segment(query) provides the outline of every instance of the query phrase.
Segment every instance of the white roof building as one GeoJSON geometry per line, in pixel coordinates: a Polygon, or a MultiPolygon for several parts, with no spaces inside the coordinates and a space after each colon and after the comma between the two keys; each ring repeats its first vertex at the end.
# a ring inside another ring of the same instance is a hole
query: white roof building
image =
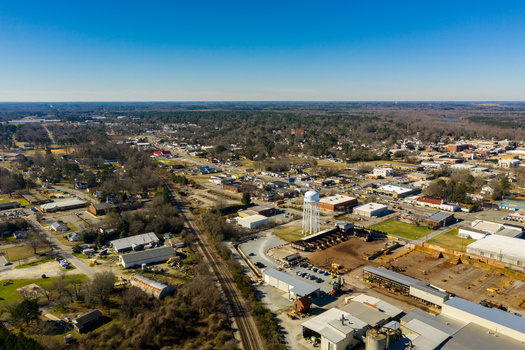
{"type": "Polygon", "coordinates": [[[356,207],[353,209],[353,213],[360,216],[369,217],[376,216],[380,216],[388,212],[388,208],[387,205],[385,205],[377,203],[368,203],[363,205],[356,207]]]}
{"type": "Polygon", "coordinates": [[[467,253],[479,255],[488,258],[505,263],[523,267],[525,267],[525,240],[517,238],[509,237],[498,235],[489,235],[470,244],[466,248],[467,253]]]}
{"type": "Polygon", "coordinates": [[[243,227],[250,229],[252,229],[265,224],[268,223],[269,219],[262,215],[260,215],[256,214],[258,215],[253,215],[244,217],[240,217],[236,218],[238,223],[243,227]]]}
{"type": "Polygon", "coordinates": [[[159,239],[153,232],[149,232],[144,234],[133,236],[123,238],[111,241],[110,242],[111,247],[118,253],[124,251],[133,249],[134,246],[142,246],[146,245],[150,243],[158,243],[159,239]]]}

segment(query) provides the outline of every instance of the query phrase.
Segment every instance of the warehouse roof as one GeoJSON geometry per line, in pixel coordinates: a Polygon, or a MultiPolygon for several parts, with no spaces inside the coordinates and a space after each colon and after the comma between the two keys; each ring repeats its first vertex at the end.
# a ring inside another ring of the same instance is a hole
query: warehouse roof
{"type": "Polygon", "coordinates": [[[380,190],[388,192],[393,192],[397,194],[403,194],[412,192],[415,189],[408,186],[404,186],[396,184],[387,183],[379,187],[380,190]]]}
{"type": "MultiPolygon", "coordinates": [[[[454,297],[445,302],[444,305],[455,308],[481,318],[498,324],[521,333],[525,333],[525,318],[494,308],[488,308],[458,297],[454,297]]],[[[445,313],[448,314],[448,312],[444,309],[445,313]]]]}
{"type": "Polygon", "coordinates": [[[256,214],[257,215],[253,215],[241,218],[242,220],[242,221],[251,223],[267,220],[269,219],[267,217],[262,215],[256,214]]]}
{"type": "Polygon", "coordinates": [[[309,295],[319,290],[319,288],[304,281],[296,278],[283,272],[273,269],[268,269],[264,271],[264,274],[277,279],[293,287],[290,291],[300,296],[309,295]]]}
{"type": "Polygon", "coordinates": [[[472,250],[481,250],[485,252],[500,255],[511,256],[520,260],[525,260],[525,240],[509,237],[497,235],[489,235],[484,238],[472,243],[467,246],[467,252],[472,252],[472,250]]]}
{"type": "Polygon", "coordinates": [[[376,309],[372,306],[365,305],[359,302],[351,302],[341,307],[341,310],[345,311],[362,321],[373,327],[377,325],[381,322],[391,317],[389,315],[376,309]]]}
{"type": "Polygon", "coordinates": [[[136,280],[137,280],[152,287],[152,288],[156,289],[160,291],[166,289],[173,289],[168,285],[160,282],[156,280],[140,274],[137,274],[132,277],[132,282],[134,278],[136,280]]]}
{"type": "Polygon", "coordinates": [[[525,209],[525,202],[509,200],[503,200],[499,205],[499,207],[504,208],[508,208],[514,210],[525,209]]]}
{"type": "Polygon", "coordinates": [[[479,350],[490,349],[497,349],[514,350],[523,349],[523,343],[520,341],[497,332],[489,331],[482,326],[471,323],[461,329],[456,333],[439,348],[442,350],[466,350],[475,349],[479,350]]]}
{"type": "Polygon", "coordinates": [[[303,323],[302,326],[320,334],[322,336],[335,343],[339,342],[346,338],[345,335],[356,330],[360,330],[367,326],[366,323],[349,314],[348,313],[336,308],[332,308],[309,320],[303,323]],[[344,322],[340,321],[342,316],[344,317],[344,322]]]}
{"type": "Polygon", "coordinates": [[[439,290],[431,286],[424,282],[383,268],[378,268],[371,266],[365,266],[363,270],[379,275],[394,281],[401,284],[405,285],[424,291],[428,293],[445,299],[448,295],[448,293],[439,290]]]}
{"type": "Polygon", "coordinates": [[[395,317],[401,314],[403,310],[392,305],[383,300],[370,296],[366,294],[361,294],[349,300],[361,303],[367,303],[376,307],[382,312],[386,313],[391,317],[395,317]]]}
{"type": "Polygon", "coordinates": [[[149,232],[144,234],[133,236],[123,238],[111,241],[110,240],[110,245],[117,251],[130,248],[134,245],[142,245],[147,244],[153,242],[158,242],[159,240],[157,236],[153,232],[149,232]]]}
{"type": "Polygon", "coordinates": [[[155,248],[137,252],[120,255],[122,260],[126,264],[132,264],[141,261],[149,259],[154,258],[171,255],[176,255],[175,251],[173,247],[167,246],[155,248]]]}
{"type": "Polygon", "coordinates": [[[427,217],[427,220],[436,222],[440,222],[443,221],[452,216],[454,216],[454,214],[441,211],[439,211],[427,217]]]}
{"type": "Polygon", "coordinates": [[[86,203],[87,202],[75,199],[71,199],[67,200],[55,202],[54,202],[41,205],[42,210],[50,210],[55,208],[66,207],[81,205],[85,205],[86,203]]]}
{"type": "Polygon", "coordinates": [[[372,211],[384,209],[387,209],[387,205],[385,205],[377,203],[368,203],[354,208],[354,211],[359,211],[357,210],[364,211],[372,211]]]}

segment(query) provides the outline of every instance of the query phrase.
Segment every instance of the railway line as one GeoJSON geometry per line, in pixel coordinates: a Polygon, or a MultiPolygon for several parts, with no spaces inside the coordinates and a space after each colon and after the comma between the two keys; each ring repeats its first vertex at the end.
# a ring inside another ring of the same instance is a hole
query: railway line
{"type": "Polygon", "coordinates": [[[226,263],[222,258],[218,256],[215,250],[209,243],[209,238],[201,232],[194,222],[193,216],[188,210],[185,204],[176,195],[167,181],[159,175],[167,192],[168,192],[171,203],[178,208],[187,225],[191,230],[195,238],[194,242],[198,250],[209,264],[213,274],[221,290],[222,295],[226,303],[228,312],[235,322],[241,341],[242,350],[254,350],[265,349],[264,343],[258,331],[257,326],[246,302],[237,288],[230,270],[226,263]]]}

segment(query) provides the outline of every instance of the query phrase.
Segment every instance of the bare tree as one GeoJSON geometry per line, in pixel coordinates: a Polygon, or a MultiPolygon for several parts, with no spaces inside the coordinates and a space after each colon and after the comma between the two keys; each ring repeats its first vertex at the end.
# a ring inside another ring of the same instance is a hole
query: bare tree
{"type": "Polygon", "coordinates": [[[92,281],[87,287],[85,291],[85,300],[88,305],[92,303],[93,301],[98,300],[102,306],[108,305],[109,297],[113,290],[115,281],[115,275],[110,271],[105,271],[96,273],[92,281]]]}
{"type": "Polygon", "coordinates": [[[26,242],[27,245],[32,249],[34,254],[37,254],[37,250],[45,246],[49,243],[46,238],[41,235],[35,231],[34,230],[30,230],[27,237],[26,242]]]}

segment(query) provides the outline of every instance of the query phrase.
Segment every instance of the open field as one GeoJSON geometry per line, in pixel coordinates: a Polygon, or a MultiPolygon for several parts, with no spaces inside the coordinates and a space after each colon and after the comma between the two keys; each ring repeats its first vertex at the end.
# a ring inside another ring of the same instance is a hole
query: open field
{"type": "MultiPolygon", "coordinates": [[[[28,246],[24,245],[19,245],[21,246],[16,246],[5,249],[3,249],[0,251],[3,255],[8,261],[13,262],[24,259],[34,256],[34,253],[32,248],[28,246]]],[[[37,249],[37,254],[48,253],[52,248],[46,247],[37,249]]]]}
{"type": "Polygon", "coordinates": [[[34,266],[38,265],[55,260],[55,257],[51,256],[52,257],[48,257],[41,259],[39,259],[32,261],[31,262],[18,265],[15,266],[15,268],[20,269],[34,266]]]}
{"type": "Polygon", "coordinates": [[[301,232],[302,232],[302,227],[298,226],[287,226],[278,229],[274,231],[274,234],[280,238],[286,241],[290,242],[298,240],[305,237],[304,236],[301,232]]]}
{"type": "Polygon", "coordinates": [[[458,228],[454,229],[438,235],[426,242],[427,243],[452,250],[465,252],[467,245],[477,240],[473,239],[466,239],[457,237],[458,232],[458,228]]]}
{"type": "MultiPolygon", "coordinates": [[[[48,287],[52,285],[54,280],[61,278],[62,277],[50,277],[52,278],[40,279],[19,279],[7,280],[14,282],[8,285],[0,287],[0,300],[5,301],[15,301],[21,298],[20,293],[16,289],[23,287],[30,284],[34,283],[41,287],[48,287]]],[[[77,274],[76,277],[87,283],[88,277],[82,274],[77,274]]],[[[68,275],[65,279],[71,279],[72,275],[68,275]]],[[[4,282],[8,281],[6,280],[0,281],[0,285],[4,282]]]]}
{"type": "Polygon", "coordinates": [[[394,220],[389,220],[387,221],[370,227],[370,228],[377,231],[384,232],[388,234],[409,239],[416,240],[429,234],[433,231],[426,227],[422,226],[418,226],[394,220]]]}
{"type": "Polygon", "coordinates": [[[24,206],[28,206],[29,204],[29,202],[21,197],[12,198],[6,197],[2,197],[4,198],[0,199],[0,203],[18,202],[20,205],[24,206]]]}

